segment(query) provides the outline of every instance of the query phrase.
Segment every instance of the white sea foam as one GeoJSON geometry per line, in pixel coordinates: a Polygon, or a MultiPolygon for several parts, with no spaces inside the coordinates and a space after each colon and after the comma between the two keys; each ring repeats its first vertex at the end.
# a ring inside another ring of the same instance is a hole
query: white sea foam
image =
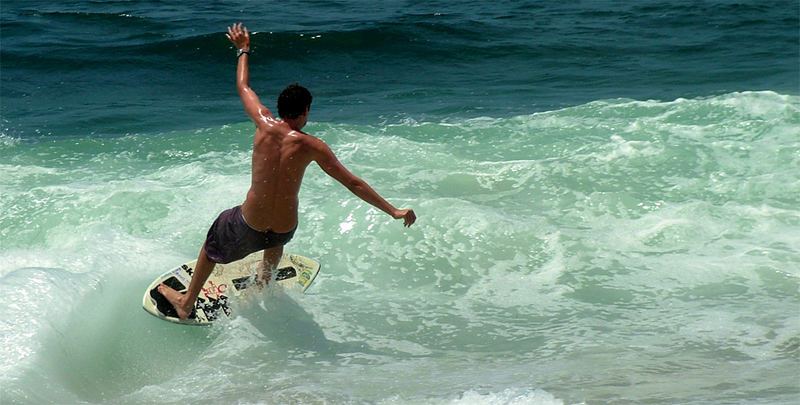
{"type": "Polygon", "coordinates": [[[249,184],[251,125],[104,141],[71,141],[14,145],[15,156],[1,155],[0,290],[16,299],[1,307],[2,384],[17,402],[51,401],[137,403],[161,400],[254,403],[334,402],[536,404],[586,402],[711,402],[723,398],[755,398],[737,388],[751,386],[779,402],[797,392],[790,374],[796,368],[798,323],[787,308],[800,304],[798,181],[799,156],[797,98],[763,91],[666,102],[613,100],[509,119],[486,118],[446,123],[419,123],[374,128],[316,123],[307,128],[325,139],[347,165],[396,205],[415,207],[420,220],[409,229],[355,197],[312,165],[301,190],[301,226],[287,249],[319,259],[324,267],[307,295],[273,295],[242,311],[239,317],[213,328],[182,328],[155,319],[137,308],[145,285],[171,266],[195,258],[209,223],[219,211],[240,202],[249,184]],[[37,392],[38,381],[45,381],[55,396],[37,392]]]}

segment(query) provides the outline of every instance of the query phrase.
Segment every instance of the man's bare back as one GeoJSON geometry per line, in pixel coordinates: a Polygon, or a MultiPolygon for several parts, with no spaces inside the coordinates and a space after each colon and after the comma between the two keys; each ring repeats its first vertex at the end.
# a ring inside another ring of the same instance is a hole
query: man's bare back
{"type": "Polygon", "coordinates": [[[296,228],[297,224],[298,193],[306,167],[312,160],[307,135],[292,129],[284,122],[272,119],[268,119],[266,124],[258,128],[254,137],[251,186],[242,208],[245,219],[256,229],[269,230],[280,233],[288,232],[296,228]]]}
{"type": "Polygon", "coordinates": [[[183,294],[163,284],[157,289],[175,308],[180,318],[185,319],[190,316],[200,290],[217,263],[227,263],[264,248],[264,274],[259,274],[266,282],[282,256],[284,245],[291,239],[298,224],[298,194],[306,168],[312,162],[316,162],[324,172],[341,183],[358,197],[397,219],[403,219],[406,227],[411,226],[417,219],[412,209],[396,209],[367,184],[344,167],[324,141],[300,131],[307,123],[312,97],[309,91],[296,84],[288,86],[278,98],[279,119],[275,118],[270,110],[264,106],[249,85],[249,32],[239,23],[229,27],[227,37],[238,47],[237,88],[246,112],[256,125],[253,147],[251,185],[243,205],[222,212],[212,226],[201,250],[187,293],[183,294]]]}

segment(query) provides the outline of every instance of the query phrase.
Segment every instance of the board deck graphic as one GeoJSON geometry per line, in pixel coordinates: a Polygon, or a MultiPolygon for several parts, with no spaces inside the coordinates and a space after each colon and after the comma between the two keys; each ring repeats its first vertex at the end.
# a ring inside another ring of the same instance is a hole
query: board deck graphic
{"type": "MultiPolygon", "coordinates": [[[[144,310],[159,318],[176,323],[194,325],[207,325],[222,317],[230,317],[232,313],[229,300],[233,297],[240,297],[250,289],[259,288],[254,281],[258,266],[263,257],[263,250],[252,254],[238,261],[227,264],[218,264],[202,288],[192,314],[187,320],[179,319],[176,310],[156,288],[163,283],[180,292],[185,292],[190,283],[196,261],[186,263],[161,275],[149,285],[144,294],[142,305],[144,310]]],[[[294,254],[284,254],[279,263],[275,277],[276,285],[286,289],[306,290],[315,278],[321,266],[316,260],[294,254]]]]}

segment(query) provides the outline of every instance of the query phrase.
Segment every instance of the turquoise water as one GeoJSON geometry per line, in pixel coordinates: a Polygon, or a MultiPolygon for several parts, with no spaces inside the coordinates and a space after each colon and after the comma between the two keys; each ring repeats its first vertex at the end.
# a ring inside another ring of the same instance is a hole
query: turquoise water
{"type": "Polygon", "coordinates": [[[358,200],[315,168],[309,169],[302,193],[302,228],[287,249],[318,258],[325,266],[312,288],[302,297],[272,292],[231,321],[211,328],[177,327],[145,314],[138,305],[147,282],[172,265],[195,258],[198,241],[220,207],[237,204],[248,184],[250,123],[171,133],[166,136],[87,137],[30,143],[3,139],[2,193],[0,290],[15,299],[2,307],[2,343],[4,402],[131,403],[156,402],[311,403],[792,403],[800,394],[796,381],[800,351],[800,251],[800,98],[769,92],[751,92],[665,102],[616,99],[512,118],[479,118],[453,122],[385,125],[311,124],[309,130],[325,139],[348,165],[399,205],[415,205],[421,222],[407,230],[358,200]]]}
{"type": "Polygon", "coordinates": [[[1,9],[0,117],[0,296],[0,404],[117,404],[168,403],[297,404],[792,404],[800,401],[800,3],[793,1],[768,2],[492,2],[287,2],[292,18],[271,2],[84,2],[3,0],[1,9]],[[233,87],[235,56],[221,33],[225,25],[243,19],[253,32],[252,83],[266,104],[287,84],[299,80],[315,94],[308,131],[328,143],[344,164],[396,205],[414,207],[420,220],[409,230],[364,203],[312,165],[301,188],[300,227],[287,249],[320,260],[323,270],[305,295],[270,291],[252,302],[237,303],[239,316],[209,328],[183,327],[161,321],[139,309],[144,289],[157,275],[196,256],[208,227],[219,212],[242,201],[249,184],[252,132],[233,87]]]}

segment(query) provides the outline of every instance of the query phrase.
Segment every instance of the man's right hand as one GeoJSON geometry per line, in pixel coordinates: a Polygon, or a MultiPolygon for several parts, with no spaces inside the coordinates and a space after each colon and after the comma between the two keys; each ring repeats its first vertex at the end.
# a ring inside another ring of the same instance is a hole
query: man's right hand
{"type": "Polygon", "coordinates": [[[404,209],[400,210],[396,210],[392,216],[396,219],[404,219],[404,227],[410,227],[416,220],[416,215],[412,209],[404,209]]]}

